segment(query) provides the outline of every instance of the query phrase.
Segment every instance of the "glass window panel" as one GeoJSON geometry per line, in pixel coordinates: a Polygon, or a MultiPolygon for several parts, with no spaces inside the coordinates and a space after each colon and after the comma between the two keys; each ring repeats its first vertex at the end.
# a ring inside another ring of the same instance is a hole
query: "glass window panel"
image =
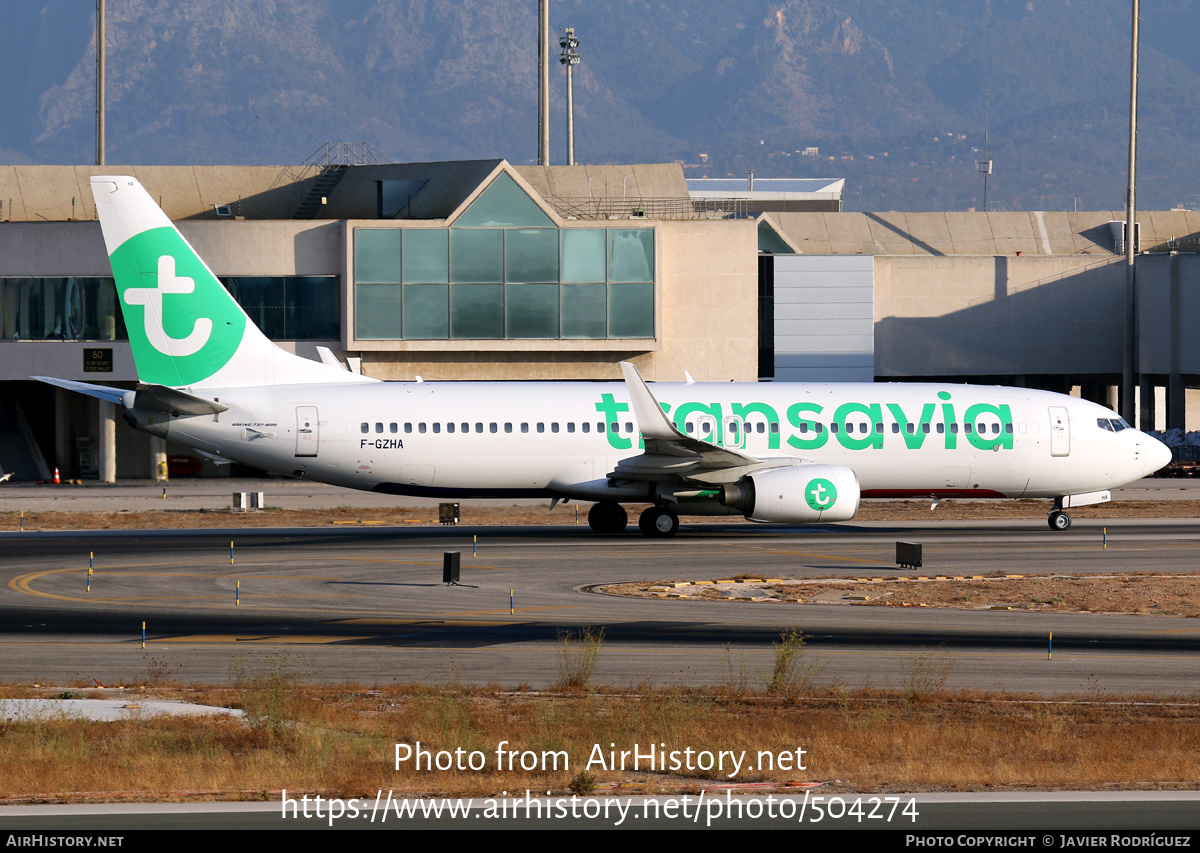
{"type": "Polygon", "coordinates": [[[654,299],[653,284],[614,284],[609,286],[608,314],[609,324],[608,338],[652,338],[654,334],[654,299]]]}
{"type": "Polygon", "coordinates": [[[332,276],[314,276],[262,277],[237,276],[221,278],[222,283],[251,319],[269,338],[277,340],[330,340],[340,337],[340,317],[338,279],[332,276]]]}
{"type": "Polygon", "coordinates": [[[404,294],[404,309],[403,338],[408,339],[446,339],[449,335],[449,286],[444,284],[407,284],[403,286],[404,294]]]}
{"type": "Polygon", "coordinates": [[[506,265],[506,282],[543,282],[558,281],[559,276],[558,257],[558,231],[554,229],[510,229],[506,231],[505,259],[506,265]]]}
{"type": "Polygon", "coordinates": [[[355,229],[355,282],[360,283],[397,283],[401,281],[401,245],[402,231],[398,229],[355,229]]]}
{"type": "Polygon", "coordinates": [[[428,183],[428,178],[419,180],[382,180],[378,182],[378,217],[382,219],[411,218],[411,202],[418,192],[428,183]]]}
{"type": "Polygon", "coordinates": [[[403,234],[403,281],[408,282],[418,282],[443,283],[448,281],[448,232],[444,229],[404,229],[403,234]]]}
{"type": "Polygon", "coordinates": [[[506,289],[507,338],[556,338],[559,334],[559,286],[555,284],[511,284],[506,289]]]}
{"type": "Polygon", "coordinates": [[[758,226],[758,249],[760,253],[783,254],[793,254],[793,250],[782,240],[778,233],[763,219],[758,226]]]}
{"type": "Polygon", "coordinates": [[[451,337],[458,339],[495,339],[504,337],[504,285],[478,284],[474,285],[451,285],[451,337]]]}
{"type": "Polygon", "coordinates": [[[608,233],[609,239],[609,281],[624,282],[652,282],[654,270],[654,231],[648,227],[639,229],[610,229],[608,233]]]}
{"type": "Polygon", "coordinates": [[[363,340],[380,339],[399,339],[402,333],[402,289],[400,285],[356,285],[355,290],[355,337],[363,340]]]}
{"type": "Polygon", "coordinates": [[[607,334],[607,287],[603,284],[564,284],[561,289],[562,308],[561,333],[562,338],[605,338],[607,334]]]}
{"type": "Polygon", "coordinates": [[[451,282],[502,282],[504,270],[503,251],[503,231],[498,229],[486,229],[472,230],[452,229],[450,233],[451,259],[451,282]]]}
{"type": "Polygon", "coordinates": [[[566,282],[604,282],[606,278],[606,232],[602,229],[565,229],[561,232],[562,258],[562,272],[561,281],[566,282]]]}
{"type": "Polygon", "coordinates": [[[464,213],[453,224],[460,227],[501,226],[553,226],[553,222],[507,173],[502,172],[476,199],[464,213]]]}
{"type": "Polygon", "coordinates": [[[229,286],[231,292],[250,318],[269,339],[281,339],[285,337],[285,305],[284,282],[282,277],[247,277],[236,282],[238,292],[234,293],[232,279],[229,286]]]}

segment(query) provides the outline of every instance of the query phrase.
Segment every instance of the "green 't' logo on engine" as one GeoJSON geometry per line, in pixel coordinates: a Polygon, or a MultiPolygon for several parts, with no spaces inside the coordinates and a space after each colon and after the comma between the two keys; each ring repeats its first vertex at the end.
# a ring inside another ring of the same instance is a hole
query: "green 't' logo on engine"
{"type": "Polygon", "coordinates": [[[815,511],[821,512],[830,509],[837,500],[837,491],[832,482],[823,478],[815,478],[809,482],[805,489],[805,496],[808,506],[815,511]]]}

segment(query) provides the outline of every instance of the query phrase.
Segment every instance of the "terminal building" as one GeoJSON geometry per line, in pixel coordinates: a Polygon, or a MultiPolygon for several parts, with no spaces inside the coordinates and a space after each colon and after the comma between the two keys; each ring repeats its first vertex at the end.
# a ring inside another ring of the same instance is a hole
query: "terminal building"
{"type": "MultiPolygon", "coordinates": [[[[56,467],[64,478],[152,478],[169,464],[173,475],[230,471],[128,428],[111,405],[36,382],[38,375],[134,387],[136,376],[89,187],[94,174],[130,174],[138,178],[263,331],[286,349],[314,359],[325,346],[347,367],[384,380],[618,380],[620,360],[631,360],[650,381],[802,381],[943,380],[1025,385],[1077,392],[1114,405],[1122,358],[1124,266],[1109,223],[1120,214],[1001,213],[871,214],[841,212],[841,182],[757,182],[753,191],[689,187],[679,165],[516,167],[501,159],[413,164],[236,167],[0,166],[0,469],[19,480],[48,479],[56,467]]],[[[1200,384],[1200,343],[1182,334],[1195,312],[1200,213],[1141,213],[1139,273],[1143,418],[1183,427],[1187,387],[1200,384]]]]}

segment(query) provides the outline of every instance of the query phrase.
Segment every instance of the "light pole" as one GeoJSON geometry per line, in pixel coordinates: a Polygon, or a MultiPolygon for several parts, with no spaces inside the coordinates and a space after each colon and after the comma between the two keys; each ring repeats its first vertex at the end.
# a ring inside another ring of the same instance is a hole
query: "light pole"
{"type": "MultiPolygon", "coordinates": [[[[1135,267],[1136,231],[1135,181],[1136,158],[1138,39],[1139,19],[1139,0],[1133,0],[1132,9],[1130,121],[1129,128],[1127,200],[1125,229],[1126,288],[1125,293],[1125,328],[1120,413],[1129,423],[1142,428],[1153,429],[1153,421],[1143,414],[1142,423],[1135,423],[1136,401],[1139,382],[1137,291],[1135,267]]],[[[1148,400],[1152,406],[1153,398],[1151,390],[1148,400]]]]}

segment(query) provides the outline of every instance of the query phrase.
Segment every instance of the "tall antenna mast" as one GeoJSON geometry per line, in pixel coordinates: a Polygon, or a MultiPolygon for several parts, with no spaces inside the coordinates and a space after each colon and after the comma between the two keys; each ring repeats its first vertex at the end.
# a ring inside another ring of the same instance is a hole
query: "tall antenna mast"
{"type": "Polygon", "coordinates": [[[97,0],[97,64],[96,68],[97,80],[96,113],[96,165],[105,165],[105,103],[104,99],[105,79],[105,0],[97,0]]]}
{"type": "Polygon", "coordinates": [[[549,27],[548,0],[539,0],[538,53],[538,165],[545,166],[550,165],[549,138],[549,27]]]}
{"type": "Polygon", "coordinates": [[[976,161],[977,168],[983,179],[983,198],[982,209],[986,212],[988,208],[987,195],[987,189],[988,177],[992,171],[992,161],[989,156],[988,139],[989,107],[990,93],[985,93],[985,126],[983,159],[976,161]]]}

